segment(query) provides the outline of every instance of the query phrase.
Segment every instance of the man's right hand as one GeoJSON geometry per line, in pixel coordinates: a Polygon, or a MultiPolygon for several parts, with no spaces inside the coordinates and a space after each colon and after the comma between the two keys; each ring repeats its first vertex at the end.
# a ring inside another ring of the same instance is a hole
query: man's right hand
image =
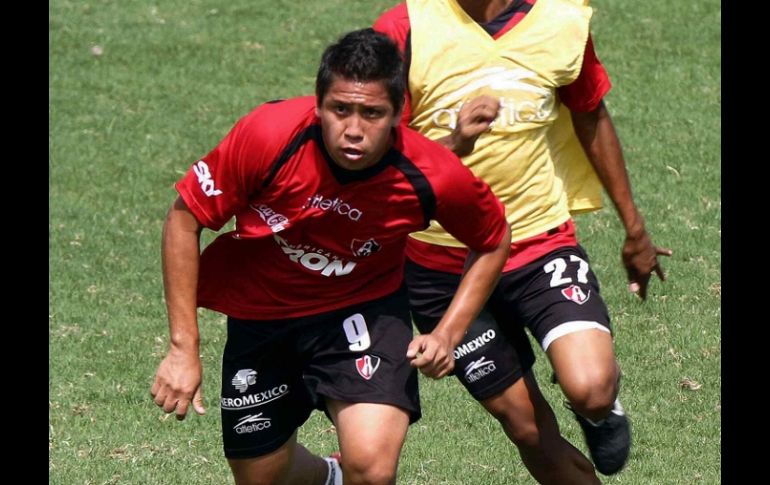
{"type": "Polygon", "coordinates": [[[172,345],[167,355],[159,365],[151,391],[155,403],[167,413],[175,412],[177,420],[183,420],[186,416],[188,407],[190,403],[197,414],[202,415],[206,412],[203,405],[201,389],[202,381],[202,366],[197,351],[180,350],[172,345]]]}
{"type": "Polygon", "coordinates": [[[406,357],[410,360],[410,365],[419,369],[425,375],[430,378],[439,379],[449,374],[453,371],[454,367],[453,347],[449,341],[449,339],[439,332],[416,335],[408,346],[406,357]]]}
{"type": "Polygon", "coordinates": [[[473,151],[476,141],[481,134],[489,129],[492,123],[497,117],[500,107],[499,100],[487,95],[482,95],[463,104],[457,116],[457,122],[452,134],[438,141],[449,148],[460,157],[466,156],[473,151]]]}

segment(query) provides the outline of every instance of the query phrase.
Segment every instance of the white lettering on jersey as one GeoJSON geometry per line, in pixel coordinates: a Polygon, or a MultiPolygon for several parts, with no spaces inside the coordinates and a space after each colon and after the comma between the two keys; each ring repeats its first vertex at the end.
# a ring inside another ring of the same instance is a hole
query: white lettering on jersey
{"type": "Polygon", "coordinates": [[[349,274],[356,267],[356,262],[352,261],[345,262],[328,252],[317,248],[299,245],[292,245],[278,235],[274,235],[275,240],[288,257],[290,261],[297,263],[309,270],[319,272],[324,276],[341,276],[349,274]]]}
{"type": "Polygon", "coordinates": [[[324,211],[330,211],[347,217],[353,221],[359,221],[363,213],[361,210],[352,207],[339,198],[329,199],[320,194],[317,194],[311,197],[308,197],[307,201],[303,207],[303,209],[311,207],[320,209],[324,211]]]}
{"type": "Polygon", "coordinates": [[[193,170],[197,177],[202,190],[207,197],[217,196],[223,193],[221,190],[215,188],[215,184],[211,176],[209,168],[207,164],[203,160],[199,160],[193,167],[193,170]]]}
{"type": "Polygon", "coordinates": [[[289,225],[289,220],[285,215],[277,213],[270,207],[265,204],[250,204],[249,207],[253,210],[257,212],[260,217],[270,228],[274,234],[283,230],[289,225]]]}
{"type": "Polygon", "coordinates": [[[453,106],[448,108],[436,109],[432,116],[432,120],[435,125],[443,128],[452,129],[456,127],[458,114],[468,95],[481,89],[510,93],[514,91],[520,91],[535,94],[535,100],[520,99],[509,96],[499,96],[500,106],[498,116],[491,125],[500,129],[523,122],[540,122],[550,118],[555,108],[555,98],[552,91],[527,81],[535,77],[535,73],[525,69],[507,69],[503,67],[492,67],[477,71],[470,75],[462,88],[449,94],[437,102],[437,106],[453,106]]]}

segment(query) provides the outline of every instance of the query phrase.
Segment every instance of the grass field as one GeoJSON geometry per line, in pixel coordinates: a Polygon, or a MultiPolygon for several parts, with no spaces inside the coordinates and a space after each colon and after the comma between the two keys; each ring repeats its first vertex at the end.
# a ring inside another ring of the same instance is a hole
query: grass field
{"type": "MultiPolygon", "coordinates": [[[[180,422],[163,415],[150,399],[148,387],[168,342],[160,272],[159,245],[162,221],[175,192],[172,185],[189,166],[216,144],[238,118],[263,101],[311,93],[321,49],[345,31],[368,25],[395,0],[216,1],[204,0],[149,2],[135,0],[64,1],[49,4],[49,484],[212,484],[232,481],[222,455],[218,410],[219,358],[224,342],[223,318],[210,312],[201,312],[207,415],[180,422]]],[[[627,469],[604,482],[618,484],[720,483],[721,390],[721,191],[720,187],[721,7],[717,0],[693,2],[594,0],[593,30],[597,51],[615,84],[606,100],[622,139],[637,200],[656,243],[674,249],[674,257],[663,261],[669,282],[653,281],[649,300],[643,304],[627,293],[619,258],[622,230],[612,210],[578,217],[579,234],[601,281],[616,331],[617,354],[624,373],[622,397],[633,423],[635,443],[627,469]]],[[[424,418],[411,428],[399,471],[399,484],[497,484],[534,483],[494,421],[451,378],[436,382],[421,379],[424,418]]],[[[561,405],[561,392],[547,381],[551,373],[541,353],[535,371],[568,439],[585,450],[578,425],[561,405]]],[[[336,438],[328,420],[316,413],[302,430],[299,439],[321,454],[334,450],[336,438]]]]}

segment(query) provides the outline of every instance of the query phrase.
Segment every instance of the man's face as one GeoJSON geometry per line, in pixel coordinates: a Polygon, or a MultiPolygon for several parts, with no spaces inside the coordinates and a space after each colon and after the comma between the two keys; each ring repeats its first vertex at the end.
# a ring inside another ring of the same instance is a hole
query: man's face
{"type": "Polygon", "coordinates": [[[316,109],[316,114],[320,118],[324,144],[335,163],[343,168],[351,170],[360,170],[376,164],[391,146],[390,130],[398,124],[399,118],[389,98],[384,82],[378,81],[365,83],[348,80],[335,76],[325,96],[316,109]]]}

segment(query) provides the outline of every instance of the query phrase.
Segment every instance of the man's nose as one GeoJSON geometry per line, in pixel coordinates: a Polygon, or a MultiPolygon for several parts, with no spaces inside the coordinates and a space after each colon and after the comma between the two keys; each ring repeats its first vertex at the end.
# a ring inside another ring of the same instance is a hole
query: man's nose
{"type": "Polygon", "coordinates": [[[359,115],[355,114],[347,118],[345,133],[346,137],[354,139],[359,139],[363,137],[362,121],[359,115]]]}

